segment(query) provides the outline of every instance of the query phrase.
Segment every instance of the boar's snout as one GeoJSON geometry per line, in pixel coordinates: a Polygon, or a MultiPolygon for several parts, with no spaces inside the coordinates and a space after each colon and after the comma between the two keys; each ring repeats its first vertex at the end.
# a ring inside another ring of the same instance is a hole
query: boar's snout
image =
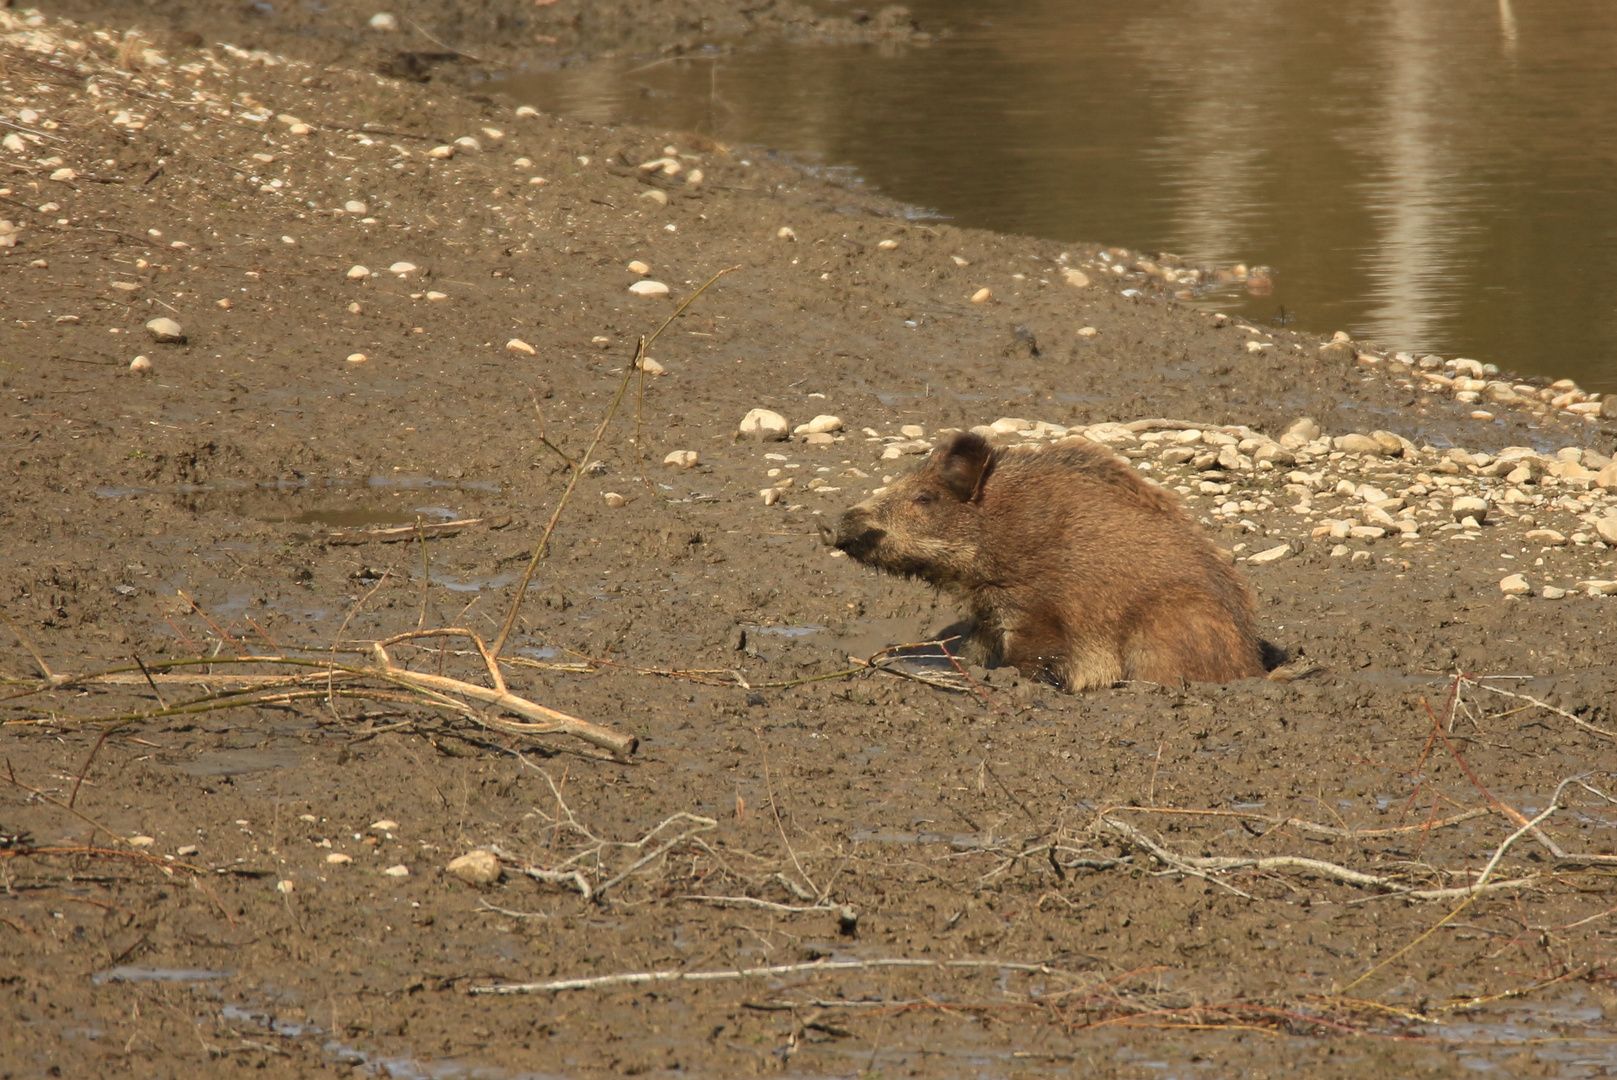
{"type": "Polygon", "coordinates": [[[818,523],[818,531],[822,544],[826,546],[835,546],[837,541],[837,529],[828,522],[822,519],[818,523]]]}
{"type": "Polygon", "coordinates": [[[868,515],[857,507],[843,514],[835,527],[822,523],[820,527],[822,539],[825,543],[842,551],[859,561],[867,561],[870,552],[878,545],[885,533],[870,522],[868,515]]]}

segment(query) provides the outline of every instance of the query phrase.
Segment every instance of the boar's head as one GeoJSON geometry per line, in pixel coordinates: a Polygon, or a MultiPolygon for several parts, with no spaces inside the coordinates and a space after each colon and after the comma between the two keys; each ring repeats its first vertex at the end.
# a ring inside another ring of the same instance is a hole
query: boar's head
{"type": "Polygon", "coordinates": [[[861,563],[938,584],[978,580],[987,557],[984,551],[986,521],[982,503],[984,489],[993,471],[996,457],[988,442],[978,435],[964,432],[937,446],[919,469],[891,484],[884,492],[846,511],[835,526],[821,525],[822,538],[861,563]]]}

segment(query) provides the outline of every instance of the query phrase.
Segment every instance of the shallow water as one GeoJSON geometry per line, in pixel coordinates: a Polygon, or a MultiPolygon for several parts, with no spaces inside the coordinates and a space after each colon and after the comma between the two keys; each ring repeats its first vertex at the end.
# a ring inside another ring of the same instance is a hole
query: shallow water
{"type": "Polygon", "coordinates": [[[1204,262],[1273,266],[1273,294],[1211,293],[1195,303],[1322,332],[1343,329],[1397,349],[1469,356],[1523,373],[1575,378],[1589,390],[1617,391],[1617,127],[1617,6],[1566,0],[1370,0],[1350,5],[1154,0],[1121,5],[1095,0],[911,0],[923,29],[954,31],[932,45],[781,45],[659,60],[637,57],[514,74],[504,89],[538,107],[600,122],[624,121],[707,134],[737,147],[763,147],[820,167],[842,169],[890,195],[967,226],[1173,252],[1204,262]]]}

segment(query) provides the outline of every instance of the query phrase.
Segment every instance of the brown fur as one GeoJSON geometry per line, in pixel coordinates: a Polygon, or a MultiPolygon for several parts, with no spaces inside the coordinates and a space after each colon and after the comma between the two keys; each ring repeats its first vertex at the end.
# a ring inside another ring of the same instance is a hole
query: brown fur
{"type": "Polygon", "coordinates": [[[1075,438],[1047,448],[994,449],[976,434],[960,434],[937,446],[921,468],[845,513],[826,538],[858,561],[892,572],[920,578],[952,592],[969,607],[974,623],[967,654],[976,662],[1011,664],[1029,675],[1045,674],[1074,691],[1124,680],[1224,682],[1264,674],[1263,652],[1249,592],[1168,492],[1145,481],[1127,464],[1099,445],[1075,438]]]}

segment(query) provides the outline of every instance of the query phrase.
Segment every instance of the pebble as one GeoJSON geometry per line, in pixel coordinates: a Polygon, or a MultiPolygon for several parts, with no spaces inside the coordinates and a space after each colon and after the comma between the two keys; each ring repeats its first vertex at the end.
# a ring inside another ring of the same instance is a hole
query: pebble
{"type": "Polygon", "coordinates": [[[1522,574],[1513,574],[1502,579],[1499,583],[1500,591],[1507,596],[1529,596],[1533,594],[1533,590],[1522,574]]]}
{"type": "Polygon", "coordinates": [[[831,445],[835,443],[835,438],[832,434],[824,432],[817,432],[806,435],[804,440],[807,445],[814,446],[820,446],[831,445]]]}
{"type": "Polygon", "coordinates": [[[1489,509],[1489,504],[1486,500],[1473,496],[1461,496],[1453,500],[1451,504],[1451,511],[1455,521],[1462,521],[1468,518],[1474,519],[1478,525],[1486,520],[1489,509]]]}
{"type": "Polygon", "coordinates": [[[663,365],[653,358],[649,357],[645,357],[640,362],[638,366],[645,374],[653,376],[660,376],[665,373],[666,369],[663,365]]]}
{"type": "Polygon", "coordinates": [[[899,430],[900,434],[907,439],[919,439],[924,437],[926,433],[925,428],[919,425],[902,425],[899,430]]]}
{"type": "Polygon", "coordinates": [[[763,489],[759,493],[762,500],[766,506],[772,506],[777,504],[781,497],[782,493],[779,488],[772,487],[763,489]]]}
{"type": "Polygon", "coordinates": [[[821,414],[804,424],[798,425],[793,431],[793,435],[804,435],[833,432],[843,430],[843,421],[837,416],[826,414],[821,414]]]}
{"type": "Polygon", "coordinates": [[[486,850],[475,850],[451,860],[444,868],[447,872],[471,884],[488,885],[497,882],[503,876],[503,868],[497,856],[486,850]]]}
{"type": "Polygon", "coordinates": [[[138,355],[129,363],[129,371],[136,373],[150,373],[153,369],[153,364],[149,357],[144,355],[138,355]]]}
{"type": "Polygon", "coordinates": [[[155,838],[143,835],[130,836],[127,842],[134,847],[150,847],[156,843],[155,838]]]}
{"type": "Polygon", "coordinates": [[[530,355],[536,355],[537,351],[535,347],[528,343],[518,338],[511,338],[506,344],[506,349],[515,352],[519,352],[530,355]]]}
{"type": "Polygon", "coordinates": [[[455,153],[455,148],[451,145],[439,145],[428,150],[427,155],[430,159],[436,159],[440,160],[452,158],[455,153]]]}
{"type": "Polygon", "coordinates": [[[329,864],[338,865],[350,863],[353,861],[352,856],[341,853],[333,852],[325,855],[325,862],[329,864]]]}
{"type": "Polygon", "coordinates": [[[360,352],[356,352],[351,354],[347,355],[346,360],[348,363],[357,364],[366,362],[368,358],[366,354],[360,352]]]}
{"type": "Polygon", "coordinates": [[[882,250],[894,250],[899,246],[898,241],[893,239],[885,239],[877,243],[877,247],[882,250]]]}
{"type": "Polygon", "coordinates": [[[1090,284],[1090,280],[1088,276],[1078,269],[1069,267],[1063,270],[1063,276],[1066,283],[1072,286],[1080,288],[1088,287],[1090,284]]]}
{"type": "Polygon", "coordinates": [[[400,276],[404,276],[417,271],[418,267],[413,263],[406,261],[397,261],[388,267],[389,272],[393,273],[400,276]]]}
{"type": "Polygon", "coordinates": [[[524,105],[519,107],[515,111],[515,116],[522,118],[530,118],[542,115],[537,109],[531,106],[524,105]]]}
{"type": "Polygon", "coordinates": [[[461,149],[471,152],[480,152],[482,148],[481,142],[473,136],[462,136],[457,138],[453,141],[453,145],[461,149]]]}
{"type": "Polygon", "coordinates": [[[366,278],[370,275],[371,271],[363,265],[355,264],[346,272],[346,277],[351,280],[360,280],[366,278]]]}
{"type": "Polygon", "coordinates": [[[397,18],[389,13],[377,13],[370,18],[368,24],[371,29],[382,32],[390,32],[397,31],[399,26],[397,18]]]}
{"type": "Polygon", "coordinates": [[[977,290],[970,298],[971,302],[976,303],[984,303],[992,297],[991,289],[984,287],[977,290]]]}
{"type": "Polygon", "coordinates": [[[759,441],[781,441],[788,438],[789,427],[786,419],[781,414],[766,409],[754,408],[746,414],[739,425],[738,432],[740,436],[753,438],[759,441]]]}
{"type": "Polygon", "coordinates": [[[1086,338],[1092,338],[1098,335],[1098,329],[1092,326],[1085,326],[1077,329],[1077,335],[1086,338]]]}
{"type": "Polygon", "coordinates": [[[404,878],[410,876],[410,872],[407,866],[403,864],[396,864],[385,869],[381,872],[386,876],[394,878],[404,878]]]}
{"type": "Polygon", "coordinates": [[[1281,544],[1254,554],[1248,558],[1248,563],[1263,565],[1277,562],[1289,557],[1292,552],[1289,544],[1281,544]]]}
{"type": "Polygon", "coordinates": [[[344,210],[348,213],[362,216],[368,213],[368,206],[365,202],[357,200],[348,200],[344,205],[344,210]]]}
{"type": "Polygon", "coordinates": [[[636,282],[629,286],[629,291],[640,296],[656,297],[667,296],[670,291],[669,287],[661,282],[647,279],[636,282]]]}
{"type": "Polygon", "coordinates": [[[653,189],[642,193],[641,198],[647,199],[665,207],[668,203],[668,197],[666,193],[657,189],[653,189]]]}
{"type": "Polygon", "coordinates": [[[958,255],[951,255],[950,258],[957,267],[966,267],[971,265],[968,260],[958,255]]]}
{"type": "Polygon", "coordinates": [[[1568,542],[1567,537],[1559,531],[1548,529],[1532,529],[1525,534],[1524,539],[1528,544],[1537,544],[1547,546],[1565,546],[1568,542]]]}
{"type": "Polygon", "coordinates": [[[199,845],[189,844],[180,847],[176,849],[176,855],[183,857],[188,857],[197,855],[200,851],[199,845]]]}
{"type": "Polygon", "coordinates": [[[1544,586],[1540,594],[1544,599],[1563,599],[1567,594],[1567,590],[1553,586],[1544,586]]]}
{"type": "Polygon", "coordinates": [[[278,892],[284,895],[291,894],[295,889],[295,883],[289,879],[282,879],[277,882],[276,888],[278,892]]]}
{"type": "Polygon", "coordinates": [[[603,496],[603,500],[608,507],[615,508],[620,508],[626,505],[627,500],[621,494],[614,492],[606,492],[603,496]]]}
{"type": "Polygon", "coordinates": [[[684,468],[690,468],[696,465],[699,459],[698,452],[690,450],[676,450],[667,454],[664,459],[664,464],[684,468]]]}
{"type": "Polygon", "coordinates": [[[783,226],[777,230],[776,235],[778,239],[789,241],[793,241],[797,240],[797,234],[791,227],[783,226]]]}
{"type": "Polygon", "coordinates": [[[1597,534],[1603,541],[1610,545],[1617,546],[1617,514],[1611,514],[1596,521],[1594,526],[1597,534]]]}
{"type": "Polygon", "coordinates": [[[1334,449],[1347,453],[1368,454],[1379,456],[1385,452],[1381,443],[1369,436],[1355,433],[1338,437],[1333,440],[1334,449]]]}
{"type": "Polygon", "coordinates": [[[428,291],[423,295],[430,301],[441,301],[448,298],[447,294],[440,291],[428,291]]]}
{"type": "Polygon", "coordinates": [[[650,270],[649,265],[642,261],[636,260],[627,263],[627,270],[632,273],[642,276],[649,274],[650,270]]]}
{"type": "Polygon", "coordinates": [[[145,328],[157,343],[185,343],[186,335],[180,323],[167,317],[158,317],[147,322],[145,328]]]}

